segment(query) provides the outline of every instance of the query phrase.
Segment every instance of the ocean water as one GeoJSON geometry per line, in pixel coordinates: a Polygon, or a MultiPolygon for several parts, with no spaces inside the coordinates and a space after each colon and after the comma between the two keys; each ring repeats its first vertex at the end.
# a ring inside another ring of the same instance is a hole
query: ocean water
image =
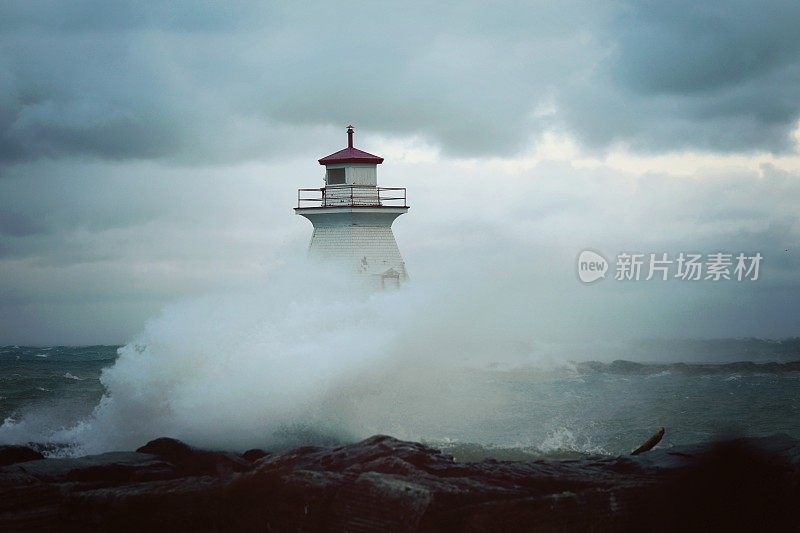
{"type": "MultiPolygon", "coordinates": [[[[100,375],[103,368],[113,365],[117,357],[117,346],[98,346],[68,347],[62,346],[38,347],[0,346],[0,430],[24,419],[34,422],[37,430],[44,432],[55,428],[72,426],[89,415],[100,400],[105,390],[100,381],[100,375]]],[[[11,442],[18,440],[11,437],[11,442]]]]}
{"type": "MultiPolygon", "coordinates": [[[[700,442],[728,436],[785,433],[800,439],[800,365],[789,362],[794,354],[783,349],[776,358],[760,351],[758,364],[641,363],[565,363],[511,368],[454,368],[434,385],[409,393],[407,387],[386,385],[386,381],[375,380],[368,385],[381,390],[366,393],[350,388],[334,397],[347,404],[346,415],[315,411],[315,417],[303,417],[311,427],[323,418],[341,416],[355,422],[348,431],[325,436],[330,424],[297,432],[295,442],[360,438],[377,431],[439,445],[461,459],[499,458],[570,457],[628,453],[661,426],[668,428],[661,446],[700,442]],[[350,403],[350,396],[367,399],[350,403]]],[[[26,347],[8,346],[0,348],[0,442],[34,442],[50,454],[74,450],[67,436],[95,412],[108,389],[101,377],[104,369],[113,368],[119,356],[117,346],[59,347],[26,347]]],[[[234,447],[275,445],[254,431],[234,447]]],[[[154,436],[143,429],[130,440],[143,439],[154,436]]],[[[196,444],[213,446],[216,441],[199,439],[196,444]]],[[[161,426],[151,432],[169,433],[169,426],[161,426]]],[[[736,361],[736,352],[721,358],[736,361]]],[[[175,435],[191,441],[191,436],[175,435]]]]}

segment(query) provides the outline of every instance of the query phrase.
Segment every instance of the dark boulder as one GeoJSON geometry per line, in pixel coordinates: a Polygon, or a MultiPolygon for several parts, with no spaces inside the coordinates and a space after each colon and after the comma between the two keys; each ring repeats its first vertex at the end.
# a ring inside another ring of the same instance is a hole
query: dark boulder
{"type": "Polygon", "coordinates": [[[43,459],[10,465],[0,470],[0,478],[14,474],[25,475],[43,482],[65,482],[69,481],[117,483],[168,478],[177,476],[175,468],[153,455],[133,452],[110,452],[106,453],[76,458],[57,458],[43,459]]]}
{"type": "Polygon", "coordinates": [[[192,454],[196,451],[193,447],[177,439],[166,437],[162,437],[150,441],[136,450],[139,453],[146,453],[160,456],[166,458],[186,457],[192,454]]]}
{"type": "Polygon", "coordinates": [[[428,468],[437,471],[451,467],[455,464],[453,457],[420,443],[403,441],[384,435],[377,435],[354,444],[332,447],[318,447],[306,446],[278,455],[264,459],[259,463],[261,468],[278,468],[290,465],[294,468],[301,468],[311,470],[342,471],[359,471],[367,464],[377,459],[388,458],[401,460],[415,468],[424,470],[428,468]]]}
{"type": "Polygon", "coordinates": [[[80,458],[30,461],[0,468],[0,529],[118,530],[369,531],[673,531],[758,529],[795,530],[800,522],[800,443],[787,435],[669,448],[656,448],[640,455],[563,461],[552,460],[459,462],[429,446],[378,435],[346,446],[304,447],[250,461],[238,455],[197,449],[174,439],[158,439],[139,449],[147,453],[120,452],[80,458]],[[171,477],[146,479],[159,471],[171,477]]]}
{"type": "Polygon", "coordinates": [[[172,464],[185,475],[221,475],[234,472],[245,472],[252,469],[252,463],[238,455],[233,453],[209,451],[196,448],[176,439],[163,437],[151,441],[136,450],[137,452],[155,455],[172,464]]]}
{"type": "Polygon", "coordinates": [[[28,447],[17,445],[4,445],[0,447],[0,466],[5,466],[17,463],[36,460],[45,458],[40,452],[28,447]]]}
{"type": "Polygon", "coordinates": [[[242,458],[252,463],[258,460],[268,456],[273,455],[271,453],[261,449],[251,449],[246,451],[242,454],[242,458]]]}

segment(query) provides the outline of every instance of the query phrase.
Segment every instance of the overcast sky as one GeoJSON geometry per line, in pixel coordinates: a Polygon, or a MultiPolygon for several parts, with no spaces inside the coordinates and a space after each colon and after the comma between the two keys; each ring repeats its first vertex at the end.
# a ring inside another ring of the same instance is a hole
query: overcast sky
{"type": "Polygon", "coordinates": [[[514,292],[542,317],[554,313],[565,336],[580,321],[591,334],[603,330],[639,336],[800,336],[800,56],[800,2],[791,1],[637,2],[402,3],[21,1],[0,3],[0,344],[124,343],[166,304],[192,295],[245,289],[305,252],[312,227],[291,212],[298,187],[318,187],[323,173],[315,160],[344,146],[346,124],[356,125],[356,146],[387,158],[378,171],[381,185],[408,187],[412,211],[395,223],[395,232],[412,278],[424,283],[456,268],[508,281],[491,290],[514,292]],[[586,247],[611,257],[620,252],[760,252],[765,257],[759,282],[623,283],[609,279],[584,287],[575,276],[575,257],[586,247]]]}

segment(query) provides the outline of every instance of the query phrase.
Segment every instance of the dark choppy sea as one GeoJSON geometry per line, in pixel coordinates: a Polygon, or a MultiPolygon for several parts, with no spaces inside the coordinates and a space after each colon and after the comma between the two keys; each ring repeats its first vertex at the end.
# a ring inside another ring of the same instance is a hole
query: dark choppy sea
{"type": "MultiPolygon", "coordinates": [[[[562,369],[470,370],[481,386],[474,388],[475,379],[455,381],[447,391],[450,402],[480,394],[489,402],[503,398],[484,418],[469,421],[436,419],[428,424],[425,416],[420,416],[419,437],[443,447],[461,459],[476,459],[487,455],[499,458],[557,457],[627,453],[660,426],[668,427],[662,446],[708,441],[722,436],[785,433],[800,439],[800,364],[791,362],[791,354],[782,353],[777,363],[762,354],[758,363],[670,364],[642,364],[627,362],[565,364],[562,369]]],[[[117,356],[116,346],[60,347],[28,347],[8,346],[0,348],[0,421],[10,425],[26,417],[36,416],[39,424],[67,428],[90,414],[105,392],[100,377],[103,368],[113,365],[117,356]]],[[[735,353],[725,359],[735,361],[735,353]]]]}
{"type": "Polygon", "coordinates": [[[117,346],[55,347],[29,347],[5,346],[0,349],[0,418],[4,419],[30,407],[55,402],[65,402],[79,404],[90,410],[98,401],[104,390],[99,380],[102,369],[113,364],[117,356],[117,346]]]}
{"type": "Polygon", "coordinates": [[[64,346],[40,347],[0,346],[0,419],[4,425],[14,423],[27,415],[36,414],[38,424],[53,427],[67,427],[89,415],[104,393],[104,388],[100,381],[100,374],[103,368],[115,364],[118,346],[96,346],[68,347],[64,346]]]}

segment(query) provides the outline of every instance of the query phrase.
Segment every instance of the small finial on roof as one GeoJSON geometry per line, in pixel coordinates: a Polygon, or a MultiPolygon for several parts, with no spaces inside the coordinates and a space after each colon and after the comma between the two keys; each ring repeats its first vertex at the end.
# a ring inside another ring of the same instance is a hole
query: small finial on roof
{"type": "Polygon", "coordinates": [[[322,158],[318,160],[321,165],[330,165],[335,164],[337,165],[349,163],[358,164],[377,165],[382,163],[384,159],[380,157],[363,151],[353,147],[353,140],[354,126],[347,126],[348,142],[348,147],[322,158]]]}

